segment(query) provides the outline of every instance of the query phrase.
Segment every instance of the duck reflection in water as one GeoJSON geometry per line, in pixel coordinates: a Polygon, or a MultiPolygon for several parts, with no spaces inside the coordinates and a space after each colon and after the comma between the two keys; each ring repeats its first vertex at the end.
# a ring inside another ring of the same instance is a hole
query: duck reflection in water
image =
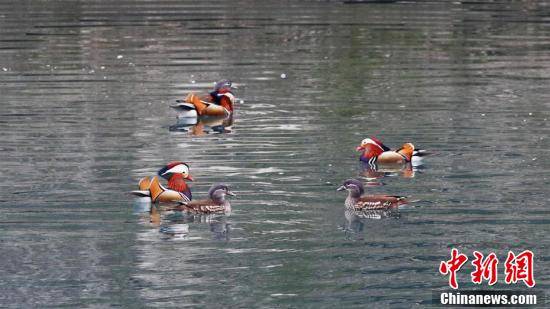
{"type": "Polygon", "coordinates": [[[358,234],[364,231],[364,227],[368,220],[372,220],[393,219],[398,219],[402,216],[398,209],[389,209],[387,210],[374,210],[364,211],[360,216],[356,212],[345,210],[345,216],[346,222],[342,227],[346,235],[350,236],[354,234],[358,234]]]}
{"type": "Polygon", "coordinates": [[[416,173],[422,173],[422,166],[413,166],[410,162],[406,164],[398,165],[384,165],[372,164],[364,162],[361,162],[361,176],[365,177],[368,179],[380,179],[385,177],[396,176],[400,176],[404,178],[414,178],[416,175],[416,173]]]}
{"type": "Polygon", "coordinates": [[[167,208],[159,210],[162,212],[160,217],[163,223],[160,231],[165,234],[169,234],[174,232],[183,232],[188,235],[189,231],[189,227],[195,224],[208,224],[213,239],[229,241],[230,239],[231,225],[227,220],[228,214],[223,215],[217,214],[206,214],[188,213],[167,208]],[[182,226],[186,226],[187,230],[180,229],[182,226]]]}
{"type": "Polygon", "coordinates": [[[176,123],[170,126],[169,130],[173,132],[187,132],[193,136],[201,136],[209,134],[232,133],[233,127],[233,114],[226,117],[219,117],[207,116],[201,117],[194,119],[182,118],[178,118],[176,123]]]}
{"type": "MultiPolygon", "coordinates": [[[[151,226],[156,228],[160,227],[160,232],[171,237],[185,238],[189,233],[189,224],[196,223],[206,223],[210,225],[210,230],[213,234],[213,238],[217,240],[230,240],[231,224],[227,222],[227,218],[231,213],[231,205],[225,196],[236,196],[226,184],[214,184],[209,191],[209,198],[207,199],[169,205],[150,204],[149,213],[149,222],[151,226]]],[[[143,210],[143,207],[138,208],[143,210]]]]}
{"type": "Polygon", "coordinates": [[[222,240],[229,241],[231,232],[231,224],[227,220],[227,215],[211,214],[194,214],[178,212],[174,212],[170,214],[167,214],[166,219],[174,222],[192,224],[209,224],[209,229],[212,234],[212,238],[215,240],[222,240]]]}
{"type": "Polygon", "coordinates": [[[159,230],[166,238],[176,238],[185,239],[192,234],[192,226],[196,224],[208,224],[213,240],[225,241],[229,241],[231,237],[231,223],[228,221],[229,213],[221,215],[219,214],[203,214],[189,213],[173,210],[166,206],[161,206],[149,203],[150,207],[148,211],[142,212],[141,219],[142,224],[146,225],[159,230]]]}

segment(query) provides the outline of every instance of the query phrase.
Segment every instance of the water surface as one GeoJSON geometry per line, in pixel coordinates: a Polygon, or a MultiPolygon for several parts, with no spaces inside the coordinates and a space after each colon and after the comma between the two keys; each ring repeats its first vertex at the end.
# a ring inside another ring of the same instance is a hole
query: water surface
{"type": "MultiPolygon", "coordinates": [[[[494,251],[504,260],[507,251],[534,250],[537,289],[549,289],[548,220],[550,82],[550,3],[540,1],[504,2],[411,2],[346,4],[334,1],[287,1],[282,5],[265,1],[202,1],[76,1],[24,2],[8,1],[0,4],[0,130],[1,142],[0,241],[2,254],[0,306],[7,307],[182,307],[186,306],[223,307],[400,307],[425,306],[431,302],[432,291],[446,288],[446,278],[437,273],[439,262],[447,259],[452,245],[471,256],[473,250],[494,251]],[[375,135],[394,148],[407,140],[436,152],[411,179],[396,175],[379,179],[380,186],[368,186],[368,192],[407,195],[416,202],[401,210],[399,217],[364,221],[360,228],[348,229],[343,209],[344,194],[334,191],[343,179],[362,175],[355,147],[367,135],[375,135]],[[195,197],[205,196],[211,182],[227,182],[239,194],[230,217],[200,218],[162,217],[163,227],[189,228],[188,237],[169,237],[142,214],[136,214],[136,201],[127,194],[139,180],[173,159],[190,162],[195,197]],[[230,78],[239,86],[236,119],[231,133],[196,136],[168,130],[177,120],[169,105],[190,91],[206,91],[220,78],[230,78]]],[[[469,271],[460,272],[459,283],[469,289],[469,271]]],[[[497,288],[508,288],[501,280],[497,288]]]]}

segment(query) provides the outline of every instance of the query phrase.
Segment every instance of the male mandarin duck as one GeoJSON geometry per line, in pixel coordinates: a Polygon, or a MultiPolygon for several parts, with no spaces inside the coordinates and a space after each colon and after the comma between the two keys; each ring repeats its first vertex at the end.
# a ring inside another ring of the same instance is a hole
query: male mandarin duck
{"type": "Polygon", "coordinates": [[[185,211],[193,213],[202,213],[206,214],[217,213],[229,213],[231,210],[231,206],[230,202],[226,198],[227,195],[232,196],[236,196],[236,194],[232,192],[228,186],[224,184],[215,184],[210,188],[208,193],[209,199],[190,201],[184,201],[180,202],[181,206],[172,207],[169,209],[174,210],[178,210],[185,211]]]}
{"type": "Polygon", "coordinates": [[[370,165],[381,164],[404,164],[410,162],[414,165],[421,163],[418,159],[427,154],[425,150],[417,149],[415,147],[412,143],[406,143],[402,145],[402,147],[396,150],[392,150],[386,146],[379,140],[373,137],[363,139],[360,145],[356,149],[357,151],[361,151],[360,161],[367,163],[370,165]]]}
{"type": "Polygon", "coordinates": [[[184,101],[177,101],[177,104],[170,106],[180,112],[177,118],[195,118],[203,116],[220,117],[228,117],[232,115],[234,110],[233,106],[235,102],[235,97],[232,91],[232,82],[228,80],[223,80],[215,84],[214,90],[208,94],[200,97],[193,93],[188,94],[184,101]]]}
{"type": "Polygon", "coordinates": [[[364,187],[361,181],[354,179],[347,179],[336,191],[341,191],[348,190],[348,195],[345,201],[345,205],[346,211],[350,211],[359,215],[363,213],[367,214],[369,211],[376,210],[384,210],[395,209],[402,205],[407,204],[406,197],[401,196],[383,195],[364,195],[364,187]]]}
{"type": "Polygon", "coordinates": [[[144,177],[139,182],[139,190],[131,192],[134,194],[140,196],[150,196],[152,202],[178,202],[191,201],[192,197],[191,191],[185,180],[193,181],[193,179],[189,173],[189,167],[185,162],[175,161],[169,163],[157,172],[157,175],[167,179],[167,188],[161,185],[157,176],[151,177],[144,177]]]}

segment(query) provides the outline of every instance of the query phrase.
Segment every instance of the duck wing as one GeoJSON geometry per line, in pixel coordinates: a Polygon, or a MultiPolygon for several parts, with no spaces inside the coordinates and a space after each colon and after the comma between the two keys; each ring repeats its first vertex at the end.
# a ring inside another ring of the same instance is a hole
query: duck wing
{"type": "Polygon", "coordinates": [[[356,203],[354,207],[356,211],[370,210],[385,209],[396,207],[406,203],[405,197],[401,196],[381,195],[370,195],[366,196],[362,196],[356,203]]]}
{"type": "Polygon", "coordinates": [[[197,213],[221,213],[225,211],[225,206],[217,204],[211,200],[196,200],[190,202],[184,203],[176,208],[179,210],[182,210],[197,213]]]}

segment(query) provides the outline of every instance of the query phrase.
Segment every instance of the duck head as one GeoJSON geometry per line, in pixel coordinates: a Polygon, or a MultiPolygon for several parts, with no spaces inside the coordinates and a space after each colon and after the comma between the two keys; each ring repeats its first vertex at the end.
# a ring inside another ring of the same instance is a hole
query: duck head
{"type": "Polygon", "coordinates": [[[232,82],[229,80],[221,80],[215,84],[214,90],[210,94],[212,98],[215,103],[222,106],[228,110],[229,112],[233,112],[233,106],[235,102],[236,98],[232,92],[233,87],[232,86],[232,82]]]}
{"type": "Polygon", "coordinates": [[[229,80],[221,80],[216,83],[214,87],[214,91],[221,93],[230,92],[232,88],[232,82],[229,80]]]}
{"type": "Polygon", "coordinates": [[[366,159],[367,160],[374,157],[378,156],[384,152],[385,151],[389,150],[389,148],[382,144],[380,141],[373,137],[369,138],[366,138],[362,140],[360,145],[356,147],[356,150],[362,152],[361,159],[362,160],[366,159]]]}
{"type": "Polygon", "coordinates": [[[344,181],[342,185],[338,188],[337,187],[337,191],[342,191],[346,190],[348,191],[350,196],[355,197],[360,197],[364,192],[364,187],[362,182],[356,179],[349,179],[345,181],[344,181]]]}
{"type": "Polygon", "coordinates": [[[187,180],[192,181],[193,181],[193,179],[189,173],[189,167],[186,163],[178,161],[174,161],[169,163],[164,167],[158,171],[158,175],[164,178],[169,180],[172,176],[177,175],[181,175],[181,177],[187,180]]]}
{"type": "Polygon", "coordinates": [[[214,184],[209,190],[209,195],[212,200],[218,202],[224,202],[227,195],[232,196],[236,196],[236,194],[232,192],[228,186],[224,184],[214,184]]]}

